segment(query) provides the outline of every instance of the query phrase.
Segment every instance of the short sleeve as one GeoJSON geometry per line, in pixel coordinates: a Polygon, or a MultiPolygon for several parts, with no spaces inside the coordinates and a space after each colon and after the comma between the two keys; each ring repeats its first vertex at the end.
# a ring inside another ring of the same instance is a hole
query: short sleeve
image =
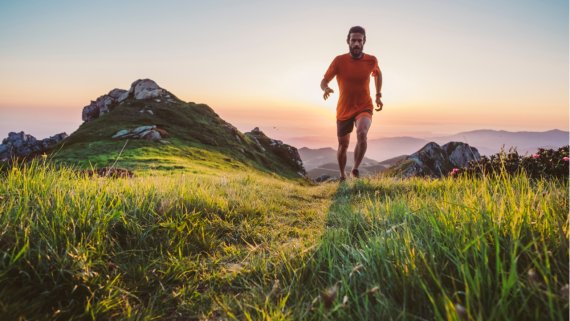
{"type": "Polygon", "coordinates": [[[328,82],[329,82],[336,76],[337,72],[337,58],[335,58],[330,65],[324,76],[324,79],[328,82]]]}
{"type": "Polygon", "coordinates": [[[374,66],[372,70],[371,75],[375,77],[376,76],[380,73],[380,69],[378,63],[378,61],[376,57],[374,57],[374,66]]]}

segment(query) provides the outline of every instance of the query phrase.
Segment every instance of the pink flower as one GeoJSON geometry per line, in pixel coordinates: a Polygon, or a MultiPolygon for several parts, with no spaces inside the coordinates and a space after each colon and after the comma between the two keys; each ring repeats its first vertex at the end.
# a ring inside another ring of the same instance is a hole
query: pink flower
{"type": "Polygon", "coordinates": [[[459,169],[457,168],[453,168],[451,172],[450,173],[451,176],[455,176],[459,171],[459,169]]]}
{"type": "Polygon", "coordinates": [[[535,159],[540,158],[540,155],[536,153],[532,155],[532,158],[535,159]]]}
{"type": "Polygon", "coordinates": [[[566,156],[567,157],[563,157],[563,159],[566,163],[567,162],[570,160],[570,158],[566,156]]]}

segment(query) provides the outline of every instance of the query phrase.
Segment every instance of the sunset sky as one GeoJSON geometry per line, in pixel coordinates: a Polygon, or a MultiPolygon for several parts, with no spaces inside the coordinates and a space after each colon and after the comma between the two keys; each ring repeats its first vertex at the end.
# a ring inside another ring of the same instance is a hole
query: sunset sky
{"type": "MultiPolygon", "coordinates": [[[[133,81],[140,78],[150,78],[183,100],[209,104],[223,118],[245,132],[258,126],[270,136],[301,147],[332,146],[336,138],[334,112],[339,91],[324,102],[319,84],[333,57],[347,52],[346,33],[352,25],[366,27],[367,37],[364,52],[377,56],[384,80],[383,92],[384,110],[375,114],[369,138],[400,136],[428,137],[477,129],[532,130],[569,129],[569,1],[506,0],[390,1],[140,1],[0,1],[0,140],[11,131],[24,131],[41,139],[62,131],[71,133],[80,125],[82,108],[92,100],[114,88],[128,89],[133,81]]],[[[337,89],[334,79],[330,87],[337,89]]]]}

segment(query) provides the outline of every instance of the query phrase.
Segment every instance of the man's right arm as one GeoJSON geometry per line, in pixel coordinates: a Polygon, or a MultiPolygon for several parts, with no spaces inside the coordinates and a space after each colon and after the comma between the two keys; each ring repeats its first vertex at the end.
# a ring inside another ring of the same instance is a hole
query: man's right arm
{"type": "Polygon", "coordinates": [[[335,93],[334,92],[328,85],[329,81],[328,81],[324,78],[323,78],[320,85],[321,88],[324,92],[323,97],[325,100],[329,97],[331,93],[335,93]]]}
{"type": "Polygon", "coordinates": [[[323,97],[325,100],[334,92],[328,85],[329,82],[336,76],[337,70],[337,56],[332,62],[326,72],[321,82],[320,86],[321,88],[324,92],[323,97]]]}

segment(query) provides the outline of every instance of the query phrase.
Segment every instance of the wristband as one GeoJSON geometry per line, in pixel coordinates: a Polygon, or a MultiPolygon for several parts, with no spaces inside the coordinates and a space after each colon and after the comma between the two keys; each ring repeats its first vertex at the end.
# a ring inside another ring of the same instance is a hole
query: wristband
{"type": "Polygon", "coordinates": [[[382,95],[381,93],[380,93],[376,93],[376,97],[380,97],[381,99],[382,95]]]}

